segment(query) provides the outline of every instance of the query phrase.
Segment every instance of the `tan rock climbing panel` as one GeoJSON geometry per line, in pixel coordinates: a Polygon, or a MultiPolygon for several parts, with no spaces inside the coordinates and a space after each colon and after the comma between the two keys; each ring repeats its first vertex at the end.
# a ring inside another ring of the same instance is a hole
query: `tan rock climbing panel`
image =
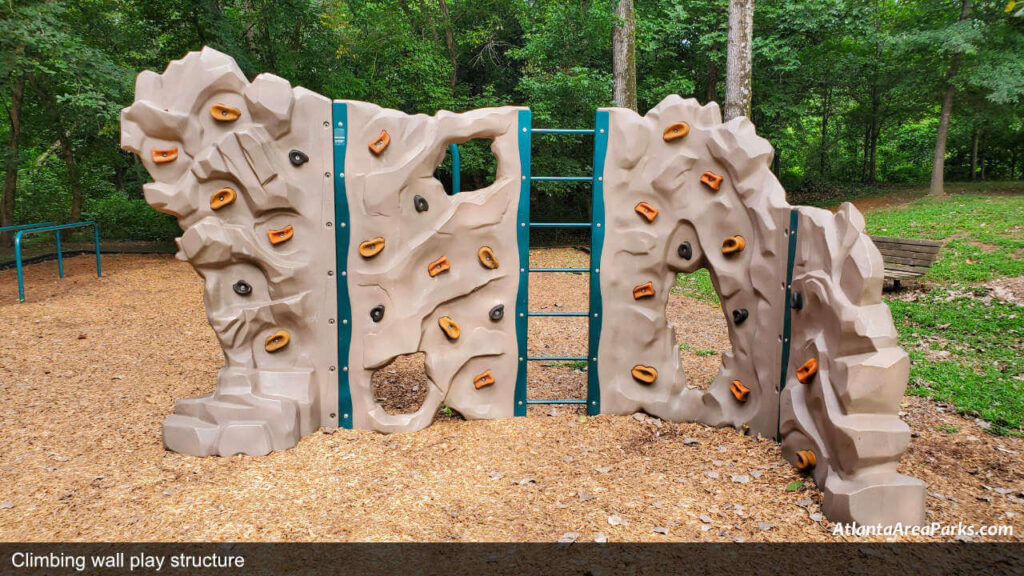
{"type": "Polygon", "coordinates": [[[645,384],[650,384],[654,383],[658,376],[658,371],[652,367],[640,365],[636,365],[631,369],[631,374],[634,379],[645,384]]]}
{"type": "Polygon", "coordinates": [[[290,342],[290,335],[288,331],[284,330],[279,330],[265,339],[265,350],[271,353],[276,352],[286,347],[290,342]]]}
{"type": "Polygon", "coordinates": [[[814,377],[818,370],[818,362],[817,358],[809,358],[803,365],[798,368],[796,373],[798,381],[804,384],[809,383],[814,377]]]}
{"type": "Polygon", "coordinates": [[[460,326],[451,318],[447,316],[439,317],[438,323],[441,329],[450,340],[457,340],[461,334],[460,326]]]}
{"type": "Polygon", "coordinates": [[[741,236],[737,235],[728,238],[723,241],[722,248],[722,253],[726,255],[736,254],[745,249],[745,239],[741,236]]]}
{"type": "Polygon", "coordinates": [[[174,162],[178,156],[178,147],[172,147],[170,148],[158,149],[154,148],[151,152],[151,156],[152,162],[158,164],[174,162]]]}
{"type": "Polygon", "coordinates": [[[367,146],[376,155],[382,154],[389,145],[391,141],[390,135],[386,130],[382,130],[379,136],[367,146]]]}
{"type": "Polygon", "coordinates": [[[210,208],[216,211],[232,203],[236,200],[237,194],[233,189],[226,187],[219,190],[212,195],[210,199],[210,208]]]}
{"type": "Polygon", "coordinates": [[[474,379],[474,385],[475,389],[480,389],[494,384],[495,380],[492,375],[490,370],[486,370],[484,373],[477,375],[474,379]]]}
{"type": "Polygon", "coordinates": [[[442,256],[428,265],[428,273],[432,278],[446,271],[450,270],[450,263],[446,256],[442,256]]]}
{"type": "Polygon", "coordinates": [[[358,249],[359,254],[364,258],[371,258],[379,254],[384,248],[386,243],[384,237],[378,237],[373,239],[362,242],[359,246],[358,249]]]}
{"type": "Polygon", "coordinates": [[[266,231],[271,244],[276,245],[289,241],[294,236],[294,229],[292,225],[288,225],[280,229],[273,229],[266,231]]]}
{"type": "Polygon", "coordinates": [[[700,182],[704,184],[711,189],[715,191],[719,191],[723,178],[722,176],[714,174],[713,172],[707,171],[700,176],[700,182]]]}
{"type": "Polygon", "coordinates": [[[492,269],[496,269],[500,266],[498,260],[490,247],[484,246],[477,251],[478,259],[485,268],[492,269]]]}
{"type": "Polygon", "coordinates": [[[666,128],[663,133],[663,139],[668,142],[682,138],[688,135],[690,130],[689,124],[685,122],[676,122],[666,128]]]}
{"type": "Polygon", "coordinates": [[[646,282],[633,288],[633,296],[635,300],[639,300],[643,298],[649,298],[655,296],[655,290],[651,281],[646,282]]]}
{"type": "Polygon", "coordinates": [[[659,211],[646,202],[640,202],[634,207],[634,211],[640,215],[649,222],[653,222],[659,211]]]}
{"type": "Polygon", "coordinates": [[[237,108],[220,103],[216,103],[210,107],[209,112],[213,119],[219,122],[232,122],[238,119],[241,115],[241,111],[237,108]]]}

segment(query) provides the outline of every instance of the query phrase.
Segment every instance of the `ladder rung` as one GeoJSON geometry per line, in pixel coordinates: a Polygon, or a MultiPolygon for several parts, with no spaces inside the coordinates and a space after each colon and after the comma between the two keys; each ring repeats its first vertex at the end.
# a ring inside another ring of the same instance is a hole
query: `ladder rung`
{"type": "Polygon", "coordinates": [[[577,404],[586,404],[587,400],[569,399],[564,400],[527,400],[527,404],[544,405],[577,404]]]}
{"type": "Polygon", "coordinates": [[[527,359],[529,361],[575,361],[580,360],[584,361],[588,360],[588,356],[528,356],[527,359]]]}
{"type": "Polygon", "coordinates": [[[590,312],[529,312],[526,314],[530,317],[588,317],[590,312]]]}
{"type": "Polygon", "coordinates": [[[528,225],[532,228],[590,228],[592,224],[588,222],[583,222],[581,223],[531,223],[528,225]]]}
{"type": "Polygon", "coordinates": [[[590,176],[530,176],[531,181],[592,181],[594,177],[590,176]]]}
{"type": "Polygon", "coordinates": [[[588,268],[528,268],[529,272],[588,272],[591,270],[588,268]]]}
{"type": "Polygon", "coordinates": [[[567,129],[545,128],[534,128],[530,131],[534,133],[549,134],[595,134],[595,129],[567,129]]]}

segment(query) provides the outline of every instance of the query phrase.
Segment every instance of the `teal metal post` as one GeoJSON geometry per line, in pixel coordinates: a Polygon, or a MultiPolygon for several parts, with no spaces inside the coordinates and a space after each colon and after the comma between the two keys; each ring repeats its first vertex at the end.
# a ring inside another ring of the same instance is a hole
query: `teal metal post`
{"type": "Polygon", "coordinates": [[[456,144],[450,144],[449,147],[452,159],[452,195],[458,194],[461,190],[461,168],[460,155],[458,147],[456,144]]]}
{"type": "Polygon", "coordinates": [[[786,276],[784,308],[784,319],[782,341],[780,374],[778,406],[777,433],[777,440],[781,442],[781,395],[786,385],[788,374],[791,340],[791,320],[792,310],[791,303],[793,271],[796,257],[799,214],[797,209],[793,208],[790,213],[790,219],[788,233],[788,250],[786,276]]]}
{"type": "Polygon", "coordinates": [[[351,338],[351,309],[347,281],[347,262],[350,240],[350,233],[349,229],[350,215],[345,182],[345,159],[347,140],[347,104],[339,101],[332,104],[334,203],[335,209],[334,220],[336,259],[335,271],[337,288],[338,338],[338,355],[337,366],[330,367],[338,373],[338,423],[339,427],[352,429],[353,425],[353,415],[348,363],[351,338]]]}
{"type": "Polygon", "coordinates": [[[24,284],[23,263],[21,251],[21,244],[23,235],[52,231],[57,232],[57,248],[58,254],[59,276],[63,278],[62,254],[59,236],[59,231],[69,229],[93,226],[94,232],[94,238],[97,263],[97,277],[101,277],[100,255],[98,225],[93,221],[87,221],[61,225],[38,226],[30,228],[24,227],[15,234],[14,242],[19,296],[17,301],[24,302],[25,298],[24,284]]]}
{"type": "Polygon", "coordinates": [[[527,109],[518,112],[518,144],[521,168],[521,184],[517,220],[517,237],[520,266],[515,318],[518,348],[518,369],[514,397],[514,416],[525,416],[527,412],[527,357],[529,276],[530,184],[531,134],[532,124],[531,111],[527,109]]]}
{"type": "Polygon", "coordinates": [[[589,284],[590,292],[589,307],[588,368],[587,415],[596,415],[601,413],[600,384],[598,372],[598,355],[602,325],[602,306],[600,270],[605,224],[605,212],[603,196],[603,179],[605,160],[607,153],[609,130],[609,111],[598,110],[595,114],[595,130],[592,187],[591,244],[590,266],[591,272],[589,284]]]}

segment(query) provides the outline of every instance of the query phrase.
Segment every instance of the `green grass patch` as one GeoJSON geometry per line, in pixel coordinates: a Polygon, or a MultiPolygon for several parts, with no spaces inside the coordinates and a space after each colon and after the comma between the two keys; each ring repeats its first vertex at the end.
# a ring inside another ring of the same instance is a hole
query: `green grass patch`
{"type": "Polygon", "coordinates": [[[959,432],[959,429],[955,426],[943,424],[936,426],[936,430],[949,434],[955,434],[959,432]]]}
{"type": "Polygon", "coordinates": [[[675,291],[708,303],[715,305],[720,305],[720,301],[716,293],[707,269],[702,268],[690,274],[678,274],[677,277],[675,291]]]}
{"type": "Polygon", "coordinates": [[[563,368],[567,368],[573,370],[586,371],[588,366],[588,362],[581,360],[577,360],[573,361],[569,361],[555,362],[548,365],[550,366],[563,368]]]}
{"type": "Polygon", "coordinates": [[[713,350],[695,349],[691,348],[689,344],[684,342],[679,345],[680,349],[691,352],[699,356],[712,356],[718,353],[713,350]]]}
{"type": "Polygon", "coordinates": [[[909,301],[893,298],[888,300],[899,335],[900,343],[909,352],[912,362],[908,393],[950,403],[961,413],[980,418],[992,424],[991,431],[998,434],[1020,434],[1024,423],[1024,307],[991,299],[978,298],[975,293],[938,287],[909,301]]]}
{"type": "Polygon", "coordinates": [[[866,214],[867,231],[874,235],[941,240],[945,242],[938,260],[922,279],[943,284],[967,284],[988,281],[998,277],[1024,276],[1024,194],[1006,195],[954,194],[946,197],[925,197],[905,205],[894,208],[877,210],[866,214]]]}

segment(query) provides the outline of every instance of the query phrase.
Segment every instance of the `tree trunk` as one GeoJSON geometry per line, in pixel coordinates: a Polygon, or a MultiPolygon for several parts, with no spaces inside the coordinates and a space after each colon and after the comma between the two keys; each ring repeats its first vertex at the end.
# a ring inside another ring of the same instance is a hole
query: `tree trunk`
{"type": "Polygon", "coordinates": [[[740,116],[749,116],[751,104],[752,36],[754,0],[729,0],[729,23],[727,53],[726,90],[724,113],[725,122],[740,116]]]}
{"type": "Polygon", "coordinates": [[[819,173],[822,178],[827,178],[829,172],[828,155],[828,125],[830,117],[831,101],[831,95],[832,91],[830,87],[825,89],[822,99],[821,124],[819,160],[819,173]]]}
{"type": "Polygon", "coordinates": [[[718,68],[717,63],[712,60],[709,63],[707,79],[708,85],[707,83],[705,98],[705,104],[715,101],[717,97],[718,68]]]}
{"type": "Polygon", "coordinates": [[[976,127],[972,135],[972,145],[970,169],[970,180],[975,181],[977,177],[978,159],[979,131],[976,127]]]}
{"type": "Polygon", "coordinates": [[[615,12],[616,22],[612,32],[613,97],[615,106],[637,110],[637,96],[635,50],[635,18],[633,4],[633,0],[618,0],[615,12]]]}
{"type": "MultiPolygon", "coordinates": [[[[21,125],[21,116],[25,84],[25,74],[20,74],[13,79],[13,87],[10,107],[8,111],[10,126],[7,158],[5,168],[5,176],[2,200],[0,208],[0,226],[9,226],[14,225],[15,206],[19,159],[19,144],[21,125]]],[[[11,242],[11,234],[3,233],[2,240],[5,245],[11,242]]]]}
{"type": "Polygon", "coordinates": [[[451,66],[449,81],[453,96],[457,83],[457,53],[455,45],[452,24],[450,17],[446,0],[439,0],[439,6],[444,20],[445,42],[451,66]]]}
{"type": "MultiPolygon", "coordinates": [[[[936,144],[933,159],[933,167],[929,191],[929,195],[940,195],[944,193],[944,163],[946,151],[946,144],[954,99],[957,88],[953,82],[959,67],[959,60],[954,54],[947,77],[947,85],[940,113],[940,119],[937,131],[936,144]]],[[[970,0],[961,0],[961,6],[960,21],[966,20],[970,10],[970,0]]]]}
{"type": "Polygon", "coordinates": [[[72,201],[69,214],[69,222],[78,222],[81,218],[83,196],[79,169],[75,161],[73,149],[73,141],[70,133],[66,128],[59,109],[51,94],[42,87],[35,77],[30,74],[30,78],[33,87],[39,95],[44,108],[49,116],[53,126],[56,130],[60,144],[62,157],[68,171],[68,179],[72,194],[72,201]]]}

